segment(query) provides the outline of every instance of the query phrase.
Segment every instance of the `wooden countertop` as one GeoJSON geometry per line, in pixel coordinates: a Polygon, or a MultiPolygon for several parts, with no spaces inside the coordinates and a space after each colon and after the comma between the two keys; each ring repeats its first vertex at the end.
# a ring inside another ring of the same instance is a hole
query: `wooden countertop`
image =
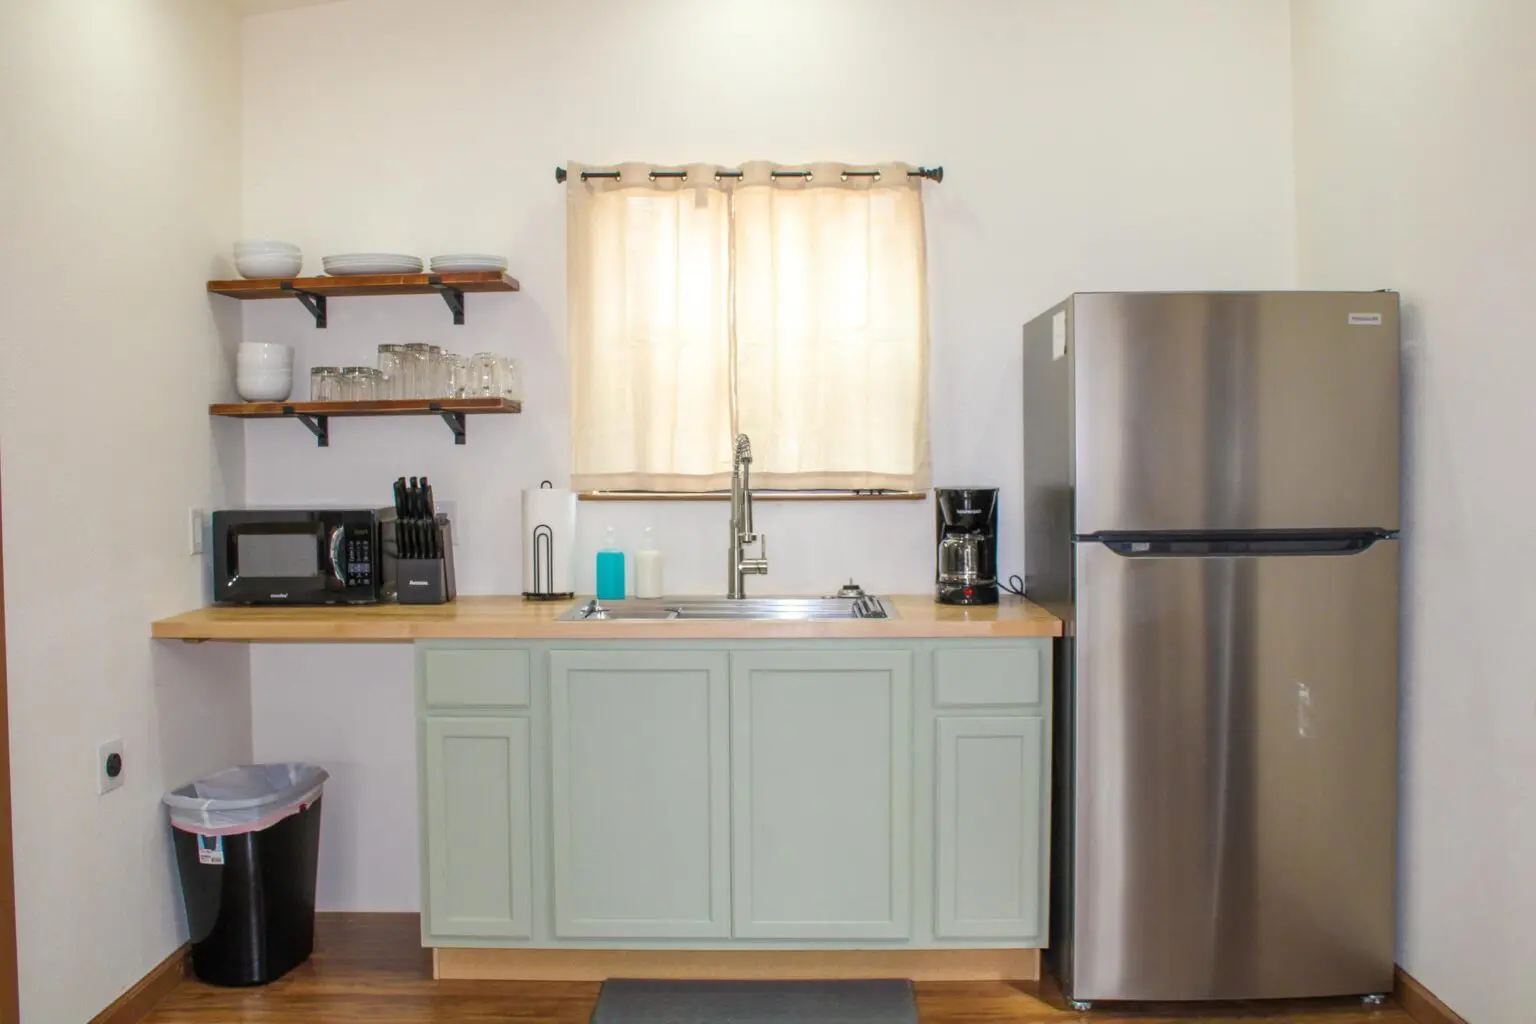
{"type": "Polygon", "coordinates": [[[613,639],[974,638],[1047,637],[1062,635],[1062,623],[1056,616],[1026,600],[1005,595],[999,605],[967,607],[938,605],[928,596],[897,596],[890,598],[901,617],[889,620],[810,621],[624,620],[557,622],[572,602],[528,602],[517,596],[465,596],[448,605],[402,605],[290,607],[211,606],[152,622],[152,638],[194,641],[293,642],[406,642],[422,639],[613,639]]]}

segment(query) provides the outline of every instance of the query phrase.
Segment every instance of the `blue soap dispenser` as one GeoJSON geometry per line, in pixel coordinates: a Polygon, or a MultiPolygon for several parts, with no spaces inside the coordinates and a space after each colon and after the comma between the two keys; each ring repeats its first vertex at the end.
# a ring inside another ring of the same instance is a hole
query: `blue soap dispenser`
{"type": "Polygon", "coordinates": [[[596,597],[601,601],[622,600],[626,597],[625,556],[619,548],[615,529],[610,525],[606,530],[604,544],[596,555],[596,597]]]}

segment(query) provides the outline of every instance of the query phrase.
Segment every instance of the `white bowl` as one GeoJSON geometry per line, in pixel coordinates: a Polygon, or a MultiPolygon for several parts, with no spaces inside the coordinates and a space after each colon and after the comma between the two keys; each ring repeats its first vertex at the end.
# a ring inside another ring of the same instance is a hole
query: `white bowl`
{"type": "Polygon", "coordinates": [[[267,252],[300,253],[300,247],[295,243],[273,240],[241,240],[234,243],[233,248],[236,253],[258,253],[267,252]]]}
{"type": "Polygon", "coordinates": [[[237,354],[247,354],[290,353],[294,350],[289,344],[281,343],[250,341],[241,341],[237,348],[237,354]]]}
{"type": "Polygon", "coordinates": [[[235,262],[236,268],[242,277],[249,279],[291,278],[298,275],[302,267],[302,255],[296,254],[265,253],[252,255],[237,255],[235,262]]]}
{"type": "Polygon", "coordinates": [[[295,249],[237,249],[233,250],[233,255],[236,259],[257,258],[298,258],[302,256],[301,250],[295,249]]]}
{"type": "Polygon", "coordinates": [[[292,379],[295,375],[293,367],[266,367],[262,368],[246,367],[237,368],[236,378],[256,382],[263,382],[274,379],[292,379]]]}
{"type": "Polygon", "coordinates": [[[271,373],[273,372],[251,373],[242,372],[236,375],[236,390],[245,401],[281,401],[288,398],[292,390],[293,376],[291,372],[271,373]]]}
{"type": "Polygon", "coordinates": [[[241,371],[278,371],[291,372],[294,349],[290,346],[272,343],[241,342],[237,350],[237,368],[241,371]]]}
{"type": "Polygon", "coordinates": [[[237,383],[248,384],[255,386],[267,386],[275,383],[292,381],[295,375],[291,370],[245,370],[237,372],[236,377],[237,383]]]}

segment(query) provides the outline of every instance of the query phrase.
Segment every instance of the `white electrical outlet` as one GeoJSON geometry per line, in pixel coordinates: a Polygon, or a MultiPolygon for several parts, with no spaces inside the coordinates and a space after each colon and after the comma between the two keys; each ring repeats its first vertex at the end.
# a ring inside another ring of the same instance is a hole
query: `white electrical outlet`
{"type": "Polygon", "coordinates": [[[457,503],[453,500],[436,500],[434,510],[436,514],[446,515],[452,525],[453,546],[459,546],[462,538],[462,526],[457,515],[457,503]]]}
{"type": "Polygon", "coordinates": [[[200,508],[189,508],[188,525],[189,534],[188,539],[189,555],[195,556],[204,553],[204,537],[205,511],[200,508]]]}
{"type": "Polygon", "coordinates": [[[104,794],[122,786],[125,773],[124,751],[123,740],[119,738],[101,744],[97,752],[98,794],[104,794]]]}

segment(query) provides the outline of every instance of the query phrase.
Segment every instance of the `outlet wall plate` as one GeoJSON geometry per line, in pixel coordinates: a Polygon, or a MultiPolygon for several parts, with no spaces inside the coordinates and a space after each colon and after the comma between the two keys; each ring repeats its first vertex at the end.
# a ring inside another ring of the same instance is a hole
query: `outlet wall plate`
{"type": "Polygon", "coordinates": [[[195,556],[204,553],[204,536],[206,516],[204,508],[189,508],[188,537],[189,555],[195,556]]]}
{"type": "Polygon", "coordinates": [[[98,781],[98,794],[105,794],[122,786],[126,772],[126,765],[123,757],[124,747],[122,738],[118,738],[101,744],[98,748],[96,766],[98,781]],[[110,771],[115,764],[115,775],[110,771]]]}

